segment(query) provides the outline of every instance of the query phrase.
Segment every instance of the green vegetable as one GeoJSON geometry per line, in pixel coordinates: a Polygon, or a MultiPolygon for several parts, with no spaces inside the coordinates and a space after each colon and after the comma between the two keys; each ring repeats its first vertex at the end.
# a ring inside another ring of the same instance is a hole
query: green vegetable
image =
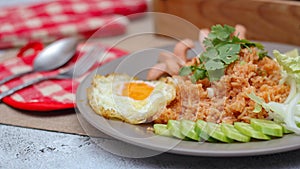
{"type": "Polygon", "coordinates": [[[228,137],[234,140],[241,142],[249,142],[251,138],[251,137],[245,135],[240,132],[235,128],[234,127],[234,126],[230,124],[222,123],[221,125],[221,129],[224,134],[228,137]]]}
{"type": "Polygon", "coordinates": [[[239,122],[235,122],[234,125],[234,126],[237,130],[243,134],[248,136],[254,138],[262,140],[269,140],[272,139],[268,136],[259,131],[255,130],[254,128],[249,125],[251,124],[239,122]]]}
{"type": "Polygon", "coordinates": [[[300,56],[297,49],[295,49],[293,50],[288,52],[284,54],[283,54],[276,50],[273,51],[273,54],[277,61],[282,67],[285,70],[289,77],[295,80],[297,84],[300,84],[300,56]]]}
{"type": "Polygon", "coordinates": [[[293,132],[289,130],[283,125],[281,125],[283,129],[283,133],[285,134],[289,134],[293,133],[293,132]]]}
{"type": "Polygon", "coordinates": [[[206,122],[202,120],[197,120],[196,123],[195,130],[198,134],[200,137],[201,138],[205,141],[212,142],[216,142],[216,140],[209,136],[208,133],[208,129],[207,122],[206,122]]]}
{"type": "Polygon", "coordinates": [[[282,137],[283,135],[283,130],[282,126],[272,121],[263,119],[251,119],[250,121],[250,125],[255,129],[262,132],[263,133],[267,135],[278,137],[282,137]]]}
{"type": "Polygon", "coordinates": [[[181,120],[180,123],[180,129],[182,134],[187,137],[193,140],[199,141],[199,135],[195,130],[196,123],[194,121],[186,120],[181,120]]]}
{"type": "Polygon", "coordinates": [[[173,136],[180,139],[184,139],[186,137],[181,133],[180,128],[180,122],[175,120],[169,120],[167,124],[167,128],[168,128],[172,136],[173,136]]]}
{"type": "Polygon", "coordinates": [[[232,27],[227,25],[221,26],[220,24],[211,27],[211,32],[209,33],[207,38],[205,38],[203,42],[207,50],[203,52],[198,56],[201,63],[197,65],[182,67],[180,71],[179,70],[179,75],[186,76],[190,75],[191,81],[195,83],[197,81],[208,77],[210,81],[216,81],[220,79],[224,75],[224,71],[227,66],[232,63],[239,59],[239,53],[242,48],[256,47],[260,49],[259,54],[260,58],[266,56],[266,51],[264,51],[264,47],[259,43],[254,43],[244,39],[240,39],[236,36],[232,35],[235,30],[236,29],[232,27]]]}
{"type": "Polygon", "coordinates": [[[192,73],[192,68],[188,66],[184,66],[186,67],[182,67],[179,71],[179,74],[182,76],[186,76],[192,73]]]}
{"type": "Polygon", "coordinates": [[[262,111],[262,106],[258,104],[255,104],[255,107],[253,111],[254,113],[258,113],[262,111]]]}
{"type": "Polygon", "coordinates": [[[166,124],[155,124],[153,125],[154,131],[154,133],[158,135],[164,136],[168,136],[168,137],[172,136],[172,135],[168,129],[166,124]]]}
{"type": "Polygon", "coordinates": [[[208,122],[207,124],[208,128],[208,132],[209,136],[213,137],[213,138],[222,142],[230,143],[234,141],[233,140],[225,135],[225,133],[223,133],[220,127],[220,125],[214,123],[208,122]]]}
{"type": "Polygon", "coordinates": [[[214,142],[221,142],[230,143],[234,141],[243,142],[249,142],[253,138],[264,140],[270,140],[271,138],[270,136],[282,137],[282,135],[287,133],[291,133],[290,131],[280,124],[276,123],[272,121],[261,119],[251,119],[251,124],[240,122],[235,122],[234,125],[225,123],[218,124],[210,122],[206,122],[202,120],[197,120],[196,122],[189,120],[169,120],[167,124],[154,124],[153,128],[155,134],[164,136],[173,137],[183,140],[203,141],[214,142]]]}
{"type": "Polygon", "coordinates": [[[191,81],[194,83],[196,83],[197,80],[202,79],[203,79],[207,76],[207,72],[205,70],[196,68],[193,75],[191,77],[191,81]]]}

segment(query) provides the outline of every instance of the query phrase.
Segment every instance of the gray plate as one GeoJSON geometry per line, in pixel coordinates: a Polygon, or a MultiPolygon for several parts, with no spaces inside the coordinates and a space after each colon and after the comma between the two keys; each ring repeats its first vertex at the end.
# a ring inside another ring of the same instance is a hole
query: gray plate
{"type": "MultiPolygon", "coordinates": [[[[246,156],[270,154],[295,150],[300,148],[300,137],[293,134],[285,135],[283,138],[273,139],[269,141],[254,141],[247,143],[233,143],[229,144],[221,143],[207,143],[188,141],[181,141],[177,139],[160,136],[159,137],[146,129],[151,125],[133,125],[115,120],[108,120],[96,114],[89,106],[87,102],[86,90],[90,85],[92,77],[96,74],[104,74],[115,72],[124,73],[144,79],[145,79],[148,68],[154,65],[157,61],[157,57],[160,52],[164,50],[171,50],[173,46],[169,46],[158,49],[149,49],[126,56],[108,63],[100,67],[85,78],[78,88],[76,95],[76,102],[78,110],[89,123],[102,132],[117,139],[134,145],[153,150],[185,155],[202,156],[226,157],[235,156],[246,156]]],[[[294,46],[275,43],[271,43],[263,42],[263,43],[268,51],[272,51],[274,49],[284,52],[296,48],[300,49],[298,46],[294,46]]],[[[192,52],[199,53],[199,47],[192,52]]]]}

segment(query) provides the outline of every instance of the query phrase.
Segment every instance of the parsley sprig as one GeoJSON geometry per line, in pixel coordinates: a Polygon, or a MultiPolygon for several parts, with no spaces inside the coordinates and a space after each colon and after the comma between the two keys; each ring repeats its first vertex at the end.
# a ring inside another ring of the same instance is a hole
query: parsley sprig
{"type": "Polygon", "coordinates": [[[224,71],[227,66],[239,59],[239,53],[242,48],[246,48],[255,47],[259,49],[259,57],[260,59],[267,55],[267,51],[264,51],[264,46],[259,43],[251,42],[245,39],[240,39],[236,36],[233,36],[233,32],[236,30],[233,27],[226,25],[223,26],[219,24],[211,27],[211,31],[208,35],[208,37],[204,39],[203,43],[206,47],[206,51],[202,52],[198,57],[200,61],[200,64],[196,65],[182,67],[179,72],[179,75],[184,76],[190,76],[191,81],[195,83],[197,81],[201,79],[209,78],[210,81],[215,81],[220,79],[224,75],[224,71]]]}

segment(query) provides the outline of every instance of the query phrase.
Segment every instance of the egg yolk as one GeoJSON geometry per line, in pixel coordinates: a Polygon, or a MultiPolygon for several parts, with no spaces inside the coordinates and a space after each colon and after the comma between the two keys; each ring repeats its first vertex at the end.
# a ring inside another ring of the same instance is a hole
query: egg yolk
{"type": "Polygon", "coordinates": [[[153,90],[155,88],[144,83],[127,83],[125,84],[124,85],[124,89],[123,87],[122,94],[123,96],[127,96],[135,100],[143,100],[147,98],[151,93],[153,90]]]}

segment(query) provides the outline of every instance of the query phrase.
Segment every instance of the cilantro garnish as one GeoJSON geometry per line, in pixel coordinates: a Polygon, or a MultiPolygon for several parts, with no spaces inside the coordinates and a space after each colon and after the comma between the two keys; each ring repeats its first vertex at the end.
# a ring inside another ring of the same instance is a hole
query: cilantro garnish
{"type": "Polygon", "coordinates": [[[239,59],[239,53],[242,48],[246,48],[255,47],[259,49],[259,53],[258,54],[260,59],[267,55],[267,53],[264,49],[263,45],[259,43],[249,41],[245,39],[240,39],[236,36],[233,36],[233,32],[236,30],[233,27],[226,25],[223,26],[219,24],[211,27],[211,31],[208,35],[208,37],[204,39],[203,44],[205,45],[206,51],[202,52],[198,57],[200,61],[200,65],[185,66],[180,69],[179,75],[186,76],[190,75],[190,79],[195,82],[201,79],[207,78],[211,81],[215,81],[220,79],[223,75],[226,67],[239,59]]]}

